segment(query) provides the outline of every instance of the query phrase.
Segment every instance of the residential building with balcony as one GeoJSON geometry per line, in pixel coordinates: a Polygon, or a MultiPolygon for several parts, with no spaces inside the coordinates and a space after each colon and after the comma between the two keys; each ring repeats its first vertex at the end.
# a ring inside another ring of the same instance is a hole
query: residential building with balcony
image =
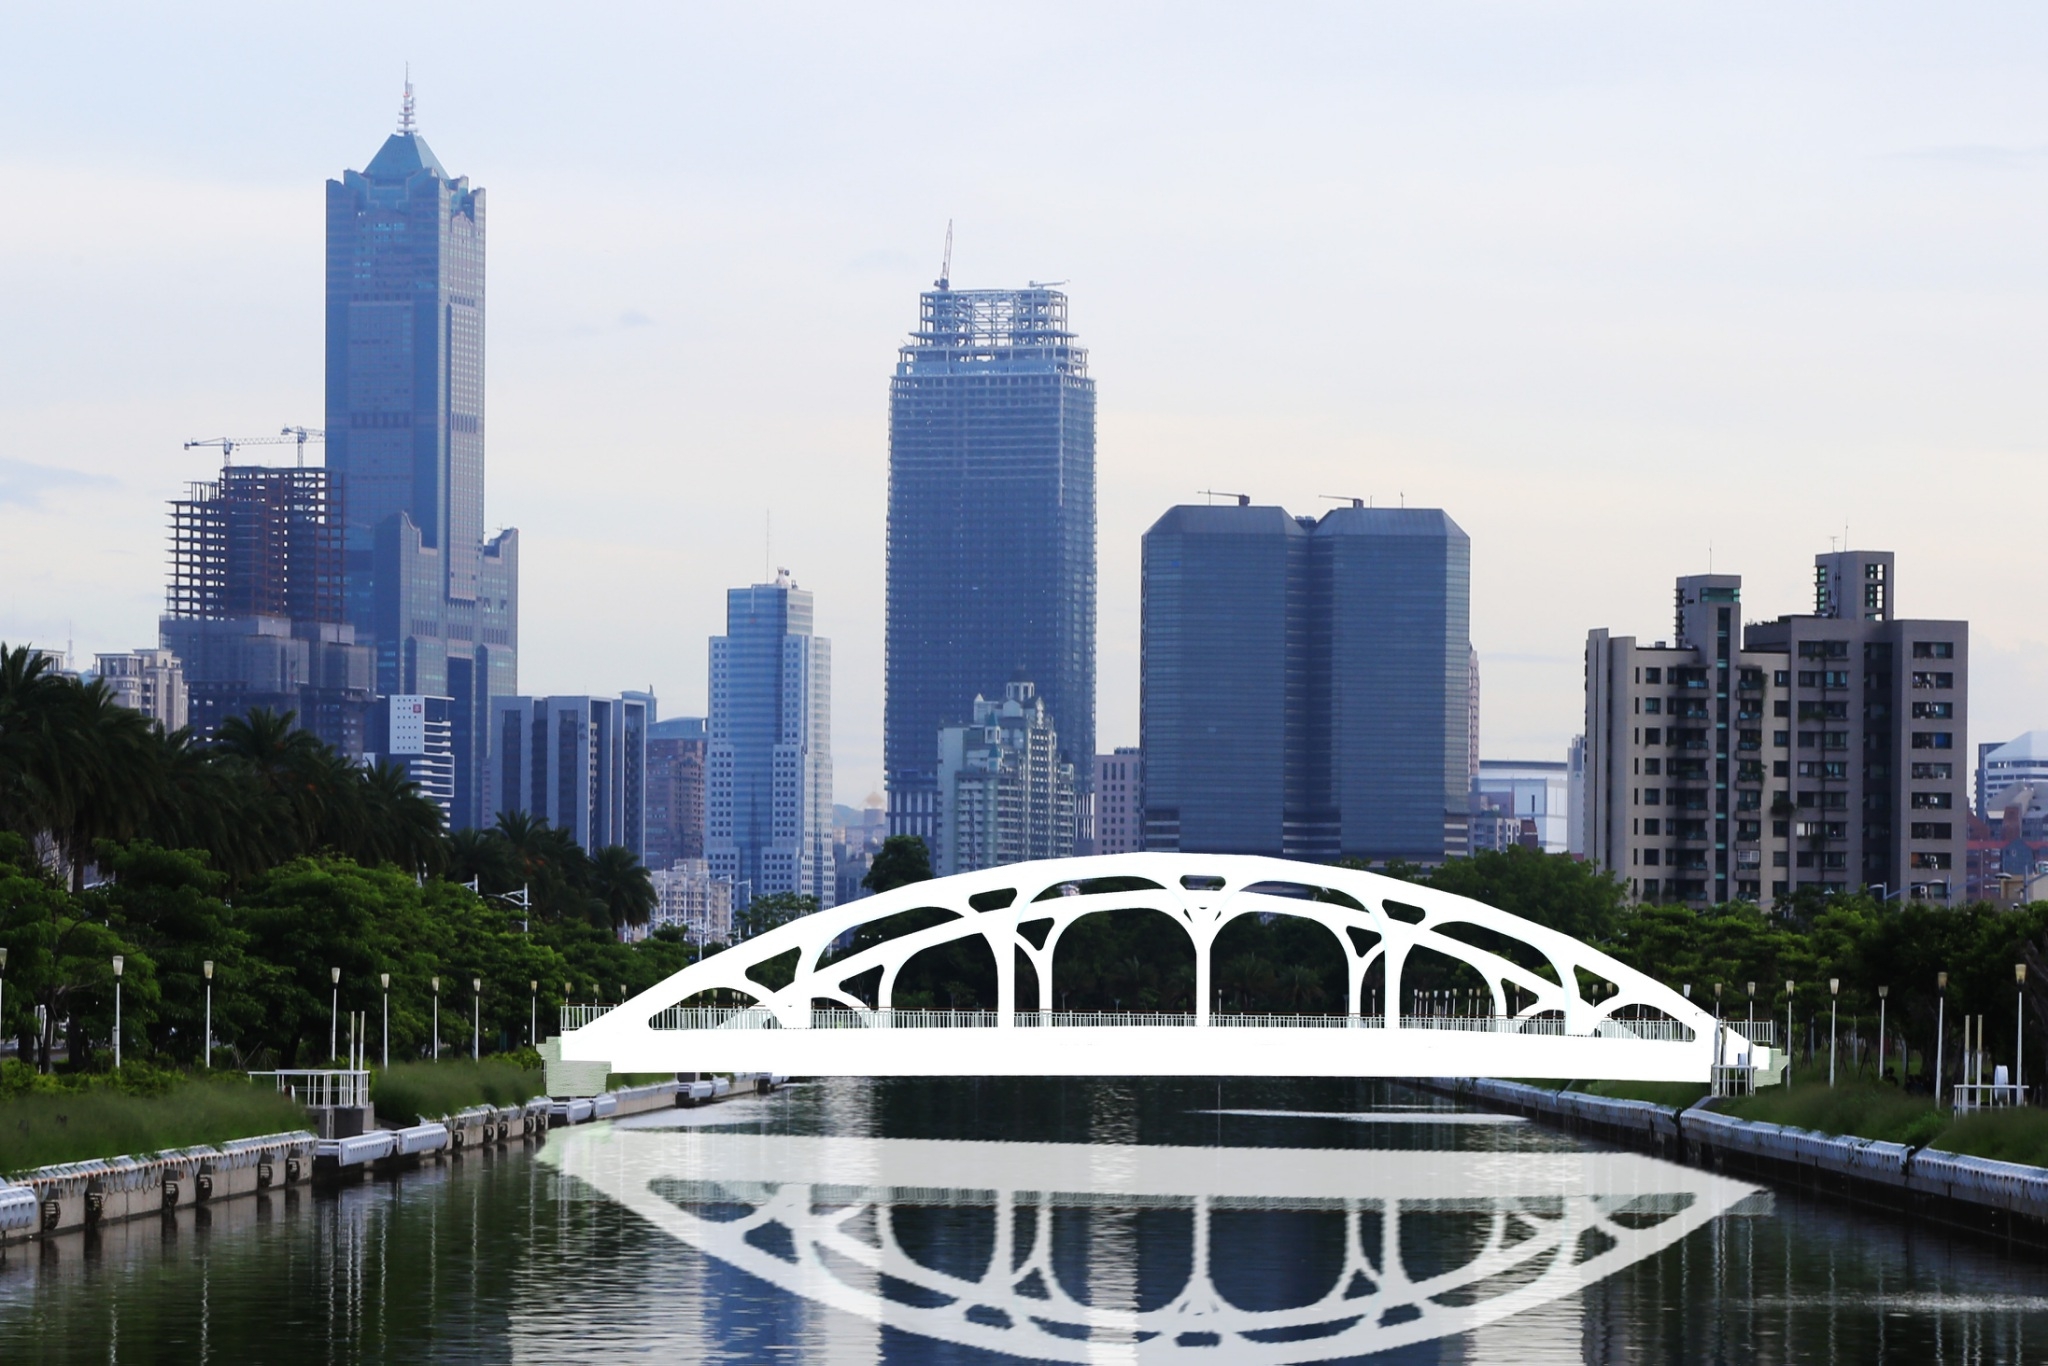
{"type": "Polygon", "coordinates": [[[1849,551],[1816,556],[1814,613],[1745,624],[1739,575],[1691,575],[1677,580],[1674,639],[1647,645],[1602,629],[1589,633],[1586,662],[1585,821],[1588,857],[1626,881],[1637,899],[1704,905],[1738,899],[1769,905],[1802,889],[1961,901],[1966,860],[1966,776],[1960,754],[1967,724],[1967,622],[1895,618],[1894,556],[1887,552],[1849,551]]]}

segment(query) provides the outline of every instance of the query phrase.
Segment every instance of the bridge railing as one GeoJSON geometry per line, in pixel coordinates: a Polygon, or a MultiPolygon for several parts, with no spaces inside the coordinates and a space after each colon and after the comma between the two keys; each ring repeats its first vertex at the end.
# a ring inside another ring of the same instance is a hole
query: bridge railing
{"type": "MultiPolygon", "coordinates": [[[[808,1027],[821,1030],[876,1029],[992,1029],[1001,1023],[997,1011],[888,1008],[870,1010],[812,1009],[808,1027]]],[[[1016,1028],[1193,1028],[1197,1019],[1190,1013],[1107,1011],[1017,1011],[1013,1021],[1016,1028]]],[[[1401,1030],[1564,1037],[1568,1034],[1562,1016],[1413,1015],[1400,1017],[1401,1030]]],[[[777,1016],[764,1006],[747,1007],[672,1007],[651,1017],[650,1028],[663,1031],[781,1029],[777,1016]]],[[[1208,1017],[1211,1028],[1343,1029],[1384,1030],[1384,1015],[1332,1015],[1218,1012],[1208,1017]]],[[[1602,1018],[1590,1033],[1593,1037],[1646,1042],[1691,1042],[1695,1037],[1692,1027],[1671,1019],[1626,1019],[1602,1018]]],[[[563,1029],[577,1028],[603,1016],[616,1007],[563,1007],[563,1029]]]]}

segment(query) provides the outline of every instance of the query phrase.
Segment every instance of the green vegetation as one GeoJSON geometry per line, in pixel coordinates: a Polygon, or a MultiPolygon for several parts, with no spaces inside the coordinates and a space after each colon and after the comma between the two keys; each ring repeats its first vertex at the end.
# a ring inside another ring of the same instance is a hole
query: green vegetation
{"type": "Polygon", "coordinates": [[[1824,1077],[1760,1090],[1754,1096],[1722,1102],[1720,1111],[1746,1120],[1791,1126],[1834,1135],[1852,1135],[1876,1140],[1919,1145],[1927,1144],[1949,1126],[1949,1115],[1937,1110],[1927,1097],[1902,1092],[1897,1086],[1866,1080],[1843,1080],[1835,1087],[1828,1086],[1824,1077]]]}
{"type": "Polygon", "coordinates": [[[135,1155],[305,1127],[304,1110],[265,1083],[230,1073],[196,1080],[134,1064],[117,1073],[59,1078],[39,1075],[21,1063],[0,1062],[0,1172],[13,1173],[40,1166],[124,1154],[135,1155]]]}
{"type": "Polygon", "coordinates": [[[1927,1146],[1940,1150],[2003,1161],[2048,1167],[2048,1112],[2038,1108],[1982,1110],[1957,1118],[1949,1128],[1927,1146]]]}
{"type": "Polygon", "coordinates": [[[542,1090],[543,1080],[539,1068],[523,1064],[523,1060],[490,1058],[479,1061],[464,1060],[397,1064],[372,1076],[371,1100],[383,1122],[409,1125],[423,1118],[438,1118],[478,1104],[520,1106],[542,1090]]]}
{"type": "Polygon", "coordinates": [[[1662,1082],[1597,1081],[1577,1084],[1572,1089],[1591,1095],[1614,1099],[1637,1100],[1674,1109],[1684,1109],[1698,1102],[1707,1094],[1708,1088],[1704,1083],[1662,1082]]]}

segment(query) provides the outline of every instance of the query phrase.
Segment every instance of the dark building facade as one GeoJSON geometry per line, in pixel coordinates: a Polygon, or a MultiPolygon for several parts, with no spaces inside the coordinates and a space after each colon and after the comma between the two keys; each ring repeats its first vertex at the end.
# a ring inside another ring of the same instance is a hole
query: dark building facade
{"type": "Polygon", "coordinates": [[[326,469],[228,465],[217,482],[192,484],[187,498],[171,502],[171,574],[159,642],[181,662],[189,695],[188,721],[200,736],[212,736],[223,721],[259,708],[296,715],[297,723],[351,758],[362,754],[372,685],[371,655],[343,619],[339,492],[326,469]]]}
{"type": "Polygon", "coordinates": [[[486,541],[484,501],[485,195],[464,177],[450,177],[414,127],[409,86],[401,125],[364,169],[327,182],[326,462],[345,494],[342,549],[347,620],[374,649],[377,692],[451,697],[456,769],[454,825],[484,824],[481,790],[489,698],[517,693],[517,534],[509,529],[486,541]]]}
{"type": "Polygon", "coordinates": [[[705,775],[708,735],[705,717],[676,717],[656,722],[648,727],[647,756],[647,851],[645,861],[650,868],[667,868],[677,861],[705,859],[705,775]]]}
{"type": "Polygon", "coordinates": [[[1034,680],[1059,724],[1060,755],[1086,784],[1093,758],[1095,658],[1095,394],[1085,351],[1067,325],[1067,296],[1052,289],[954,290],[945,279],[921,297],[919,328],[902,348],[891,388],[885,747],[890,832],[934,838],[938,799],[938,732],[962,721],[976,695],[996,696],[1019,671],[1034,680]]]}
{"type": "Polygon", "coordinates": [[[1181,506],[1167,512],[1144,537],[1141,708],[1146,848],[1269,854],[1313,860],[1403,858],[1432,864],[1467,852],[1470,707],[1469,541],[1448,515],[1436,510],[1340,508],[1314,520],[1246,502],[1234,507],[1181,506]]]}

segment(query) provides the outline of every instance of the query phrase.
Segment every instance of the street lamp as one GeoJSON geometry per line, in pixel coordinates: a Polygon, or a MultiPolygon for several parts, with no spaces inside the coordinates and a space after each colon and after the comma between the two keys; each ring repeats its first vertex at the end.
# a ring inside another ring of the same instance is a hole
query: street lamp
{"type": "MultiPolygon", "coordinates": [[[[1888,989],[1888,985],[1881,985],[1876,989],[1880,1002],[1880,1024],[1877,1053],[1878,1068],[1877,1073],[1879,1081],[1882,1082],[1885,1064],[1885,1030],[1888,989]]],[[[1901,1086],[1904,1082],[1903,1067],[1902,1067],[1901,1086]]]]}
{"type": "Polygon", "coordinates": [[[1795,981],[1788,979],[1785,985],[1787,1019],[1786,1042],[1786,1056],[1787,1060],[1786,1083],[1789,1090],[1791,1075],[1793,1012],[1793,1000],[1795,989],[1795,981]]]}
{"type": "Polygon", "coordinates": [[[1756,983],[1753,979],[1746,983],[1748,1000],[1746,1018],[1746,1024],[1753,1026],[1754,1022],[1754,1010],[1756,990],[1756,983]]]}
{"type": "Polygon", "coordinates": [[[1830,1053],[1829,1086],[1834,1087],[1836,1079],[1836,1049],[1839,978],[1830,978],[1831,1003],[1830,1010],[1830,1053]]]}
{"type": "Polygon", "coordinates": [[[473,1035],[473,1061],[480,1060],[480,995],[481,983],[480,978],[473,978],[473,996],[474,1010],[473,1035]]]}
{"type": "Polygon", "coordinates": [[[340,967],[332,967],[330,971],[332,987],[330,1033],[330,1060],[338,1058],[338,984],[341,974],[340,967]]]}
{"type": "Polygon", "coordinates": [[[112,967],[116,982],[116,1018],[114,1024],[114,1041],[115,1065],[118,1071],[122,1065],[122,979],[124,968],[124,955],[117,954],[112,956],[112,967]]]}
{"type": "Polygon", "coordinates": [[[2015,976],[2017,996],[2016,1015],[2016,1048],[2013,1098],[2016,1104],[2021,1102],[2024,1092],[2023,1082],[2024,1048],[2024,1019],[2025,989],[2027,965],[2023,962],[2015,965],[2015,976]]]}
{"type": "Polygon", "coordinates": [[[438,1061],[441,1043],[438,1026],[438,1011],[440,980],[439,976],[433,976],[431,980],[433,995],[433,1039],[432,1056],[434,1061],[438,1061]]]}
{"type": "Polygon", "coordinates": [[[537,1047],[537,980],[531,978],[529,983],[530,993],[530,1018],[529,1041],[530,1046],[537,1047]]]}
{"type": "Polygon", "coordinates": [[[382,1027],[380,1033],[382,1065],[386,1071],[389,1067],[389,1022],[388,999],[390,976],[388,972],[380,973],[380,983],[382,991],[382,1027]]]}
{"type": "Polygon", "coordinates": [[[1940,1107],[1945,1045],[1945,1004],[1949,975],[1946,971],[1937,973],[1938,999],[1937,1051],[1933,1083],[1935,1106],[1940,1107]]]}
{"type": "Polygon", "coordinates": [[[204,960],[202,966],[205,983],[205,1020],[204,1037],[205,1067],[210,1071],[211,1063],[211,991],[215,965],[214,960],[204,960]]]}

